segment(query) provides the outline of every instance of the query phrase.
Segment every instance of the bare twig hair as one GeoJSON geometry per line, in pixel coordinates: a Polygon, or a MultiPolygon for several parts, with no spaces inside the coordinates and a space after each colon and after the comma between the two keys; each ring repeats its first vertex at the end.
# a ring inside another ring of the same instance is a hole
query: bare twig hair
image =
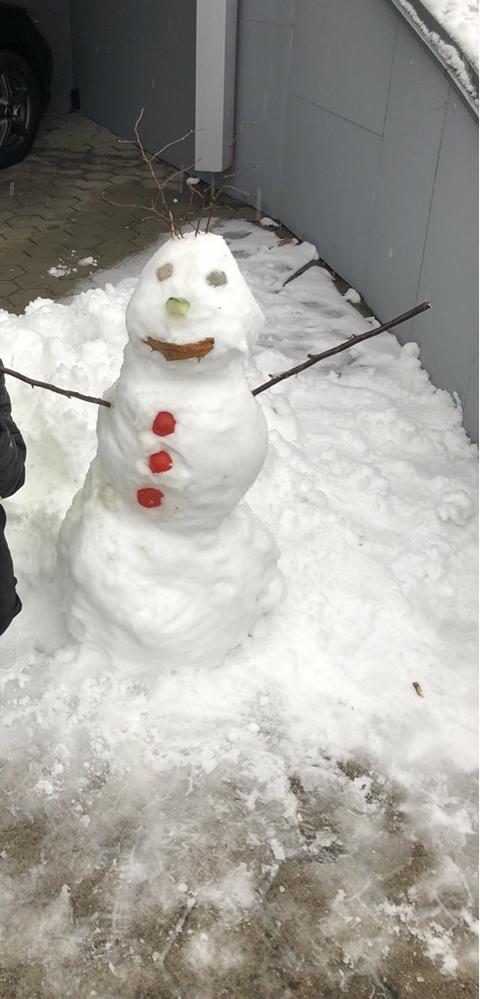
{"type": "Polygon", "coordinates": [[[198,130],[190,129],[183,135],[167,143],[152,154],[146,151],[140,132],[140,127],[145,114],[142,107],[133,128],[135,139],[119,140],[136,145],[156,189],[156,193],[149,204],[137,204],[117,202],[104,196],[104,200],[114,207],[128,207],[140,209],[145,213],[142,222],[156,217],[165,224],[169,230],[172,238],[182,238],[184,226],[192,227],[195,237],[202,231],[202,223],[205,223],[203,231],[209,232],[222,194],[228,190],[250,198],[250,193],[226,182],[236,175],[234,168],[234,150],[239,135],[254,123],[243,125],[235,135],[229,147],[228,173],[224,173],[222,183],[215,189],[200,178],[193,176],[191,171],[198,167],[200,159],[184,168],[177,168],[166,176],[161,177],[157,169],[158,159],[171,147],[186,140],[198,130]],[[189,200],[186,210],[181,214],[174,212],[175,198],[170,205],[166,194],[172,181],[183,176],[189,189],[189,200]],[[194,210],[196,201],[198,210],[194,210]]]}

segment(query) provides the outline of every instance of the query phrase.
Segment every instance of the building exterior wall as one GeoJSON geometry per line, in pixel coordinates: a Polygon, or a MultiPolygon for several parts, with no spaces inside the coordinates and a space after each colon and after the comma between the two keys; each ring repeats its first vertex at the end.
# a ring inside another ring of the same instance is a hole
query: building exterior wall
{"type": "MultiPolygon", "coordinates": [[[[142,141],[148,150],[155,151],[164,144],[175,141],[195,126],[195,90],[196,0],[108,0],[71,0],[71,8],[75,85],[79,87],[81,111],[124,138],[133,138],[133,130],[140,111],[144,107],[141,129],[142,141]]],[[[184,168],[194,160],[193,135],[169,150],[169,161],[184,168]]]]}
{"type": "MultiPolygon", "coordinates": [[[[440,62],[399,10],[394,0],[238,0],[236,103],[236,184],[248,201],[288,224],[298,235],[315,243],[322,258],[363,294],[373,312],[384,321],[425,298],[432,298],[433,309],[399,330],[399,338],[418,340],[423,362],[435,384],[459,394],[468,432],[478,438],[478,396],[475,379],[477,348],[477,238],[476,227],[478,118],[440,62]]],[[[151,152],[195,127],[196,45],[197,0],[101,0],[71,0],[75,85],[79,86],[82,111],[123,137],[130,137],[140,108],[145,107],[141,138],[151,152]]],[[[168,152],[169,161],[186,168],[195,160],[193,137],[168,152]]]]}
{"type": "Polygon", "coordinates": [[[238,35],[236,128],[237,185],[250,192],[246,199],[289,225],[298,235],[315,243],[322,258],[363,294],[375,314],[383,321],[424,299],[432,298],[433,310],[398,331],[402,340],[414,339],[420,344],[422,360],[435,384],[458,394],[463,405],[466,430],[478,440],[477,337],[477,158],[478,118],[443,68],[390,0],[279,0],[240,0],[238,35]]]}

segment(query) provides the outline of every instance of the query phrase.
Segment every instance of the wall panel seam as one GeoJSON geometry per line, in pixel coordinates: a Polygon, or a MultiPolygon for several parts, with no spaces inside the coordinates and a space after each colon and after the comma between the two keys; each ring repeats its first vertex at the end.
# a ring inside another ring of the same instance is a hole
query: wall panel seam
{"type": "Polygon", "coordinates": [[[478,349],[474,355],[473,362],[470,366],[470,370],[465,390],[463,394],[463,399],[460,400],[462,405],[462,410],[464,411],[466,406],[474,372],[474,368],[478,366],[478,349]]]}
{"type": "Polygon", "coordinates": [[[374,208],[372,208],[369,239],[369,249],[367,257],[364,280],[366,288],[368,290],[371,273],[371,256],[373,247],[375,226],[375,221],[377,209],[377,199],[381,184],[383,172],[383,157],[385,137],[385,129],[390,103],[393,73],[393,68],[398,38],[399,28],[398,22],[395,29],[387,95],[381,139],[381,145],[378,164],[375,193],[374,208]]]}
{"type": "Polygon", "coordinates": [[[424,242],[422,250],[422,255],[420,263],[416,295],[417,301],[420,291],[424,264],[430,224],[433,201],[437,179],[441,153],[444,137],[447,113],[450,96],[452,92],[452,85],[449,83],[444,105],[444,109],[441,133],[438,148],[434,174],[429,202],[428,214],[426,224],[424,242]]]}
{"type": "Polygon", "coordinates": [[[337,113],[310,99],[302,96],[289,89],[288,95],[313,106],[338,119],[346,122],[362,130],[379,138],[383,138],[382,133],[375,130],[337,113]]]}
{"type": "Polygon", "coordinates": [[[279,217],[283,217],[284,181],[286,153],[285,149],[286,139],[286,125],[288,110],[288,99],[290,91],[289,88],[292,59],[294,28],[294,22],[289,27],[288,73],[287,74],[287,84],[284,94],[283,119],[283,138],[281,152],[281,159],[279,175],[278,203],[279,217]]]}
{"type": "Polygon", "coordinates": [[[395,30],[390,69],[389,79],[383,124],[382,129],[382,151],[383,149],[383,142],[387,118],[389,109],[393,74],[393,69],[397,46],[399,30],[398,21],[395,30]]]}
{"type": "Polygon", "coordinates": [[[292,27],[291,23],[280,22],[258,19],[251,18],[240,15],[239,20],[248,23],[262,24],[270,26],[281,27],[288,29],[292,27]]]}

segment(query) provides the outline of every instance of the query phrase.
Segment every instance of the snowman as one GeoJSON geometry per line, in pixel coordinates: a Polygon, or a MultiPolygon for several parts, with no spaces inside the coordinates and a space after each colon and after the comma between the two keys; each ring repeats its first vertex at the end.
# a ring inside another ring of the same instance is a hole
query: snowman
{"type": "Polygon", "coordinates": [[[258,475],[267,453],[267,430],[264,416],[245,379],[245,358],[264,320],[223,238],[210,232],[170,239],[146,264],[127,309],[128,337],[120,377],[107,396],[112,407],[100,409],[98,424],[98,451],[63,526],[60,547],[66,609],[72,634],[81,642],[95,648],[116,665],[125,663],[129,671],[148,669],[165,670],[218,664],[226,653],[243,641],[259,616],[271,609],[282,596],[282,580],[277,567],[278,551],[272,537],[242,499],[258,475]]]}

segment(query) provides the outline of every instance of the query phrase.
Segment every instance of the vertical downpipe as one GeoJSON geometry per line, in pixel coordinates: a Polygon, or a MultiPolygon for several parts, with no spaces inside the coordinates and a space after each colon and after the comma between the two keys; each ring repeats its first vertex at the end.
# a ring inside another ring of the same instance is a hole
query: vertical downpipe
{"type": "Polygon", "coordinates": [[[234,132],[235,76],[235,64],[238,4],[237,0],[197,0],[196,31],[195,144],[195,163],[199,172],[213,174],[221,172],[229,165],[234,132]]]}

